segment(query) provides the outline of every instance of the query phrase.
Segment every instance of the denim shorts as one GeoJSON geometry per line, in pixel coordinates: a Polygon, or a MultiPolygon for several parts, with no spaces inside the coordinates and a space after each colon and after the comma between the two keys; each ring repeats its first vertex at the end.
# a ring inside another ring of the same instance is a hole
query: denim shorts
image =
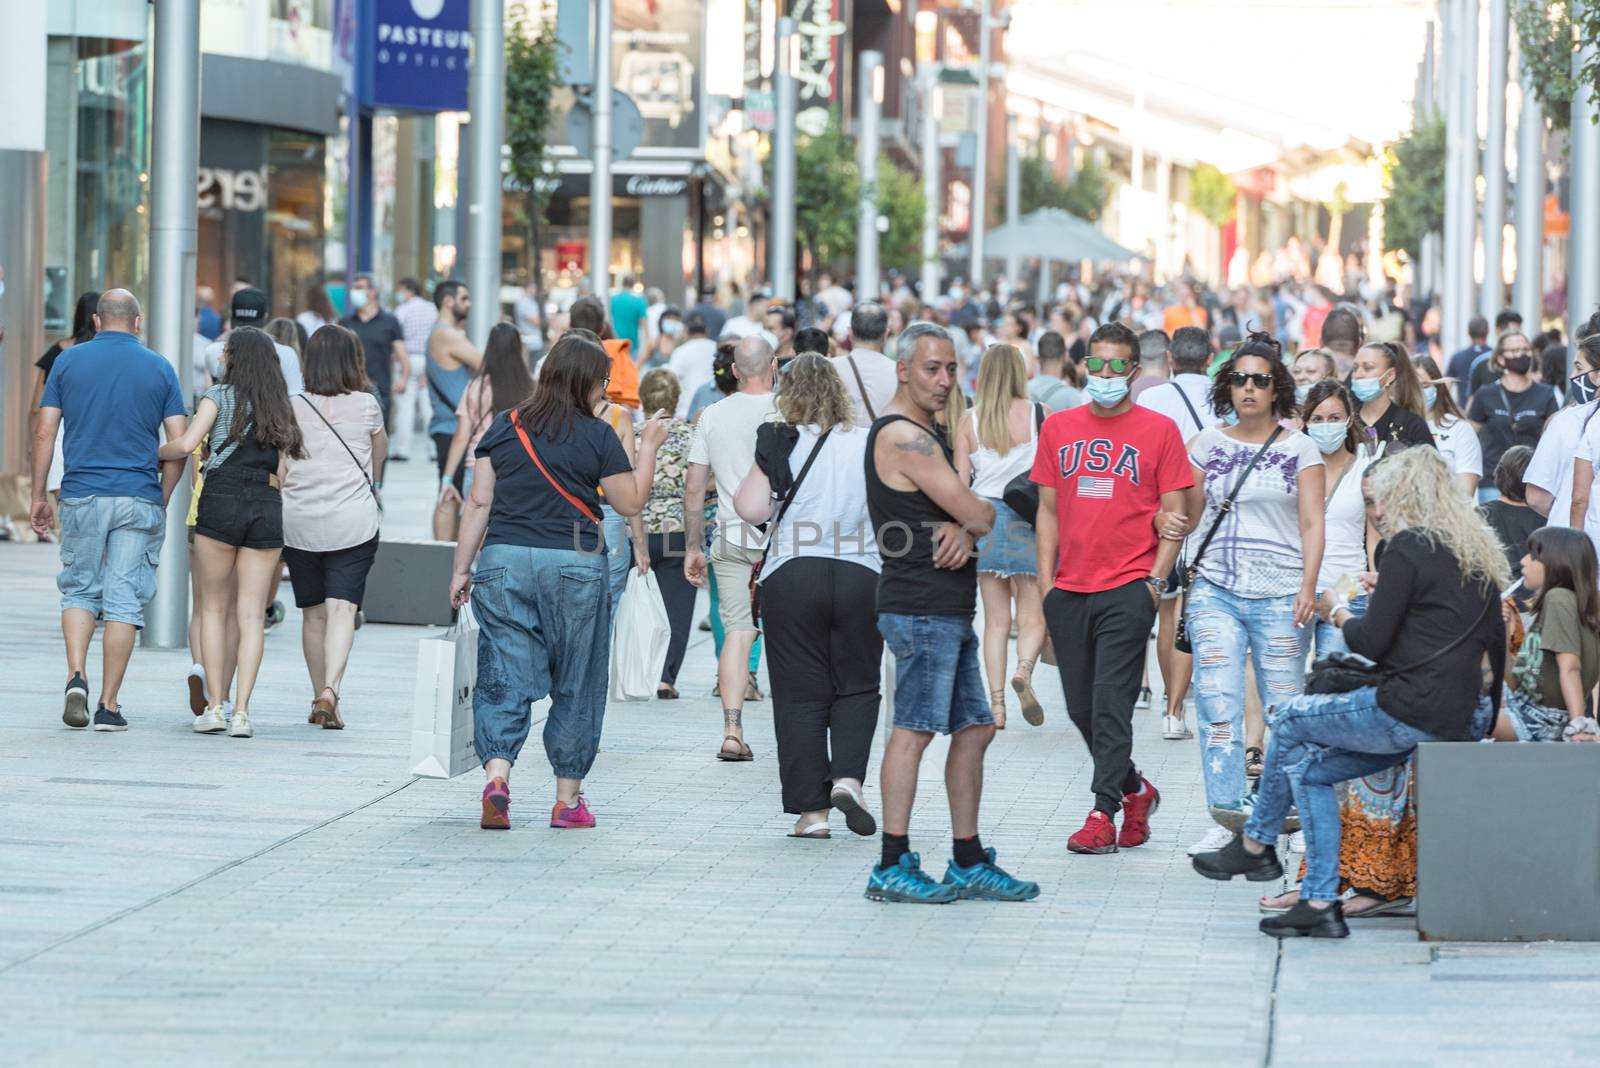
{"type": "Polygon", "coordinates": [[[893,727],[928,733],[953,734],[972,726],[990,726],[994,723],[979,665],[979,641],[970,616],[912,616],[880,612],[877,626],[896,662],[893,727]]]}
{"type": "Polygon", "coordinates": [[[233,547],[260,550],[282,549],[284,542],[281,493],[264,479],[257,480],[251,477],[256,471],[232,472],[225,465],[207,475],[196,515],[195,533],[233,547]]]}
{"type": "Polygon", "coordinates": [[[1034,577],[1037,572],[1034,529],[1000,499],[987,498],[996,510],[992,530],[977,542],[977,572],[1006,578],[1016,576],[1034,577]]]}
{"type": "Polygon", "coordinates": [[[1503,691],[1502,706],[1519,742],[1559,742],[1564,740],[1564,729],[1570,721],[1567,710],[1542,706],[1532,695],[1507,685],[1503,691]]]}
{"type": "Polygon", "coordinates": [[[79,609],[102,614],[106,621],[143,627],[143,607],[154,597],[157,566],[165,533],[165,510],[159,503],[142,498],[90,496],[60,500],[62,570],[57,579],[63,609],[79,609]]]}

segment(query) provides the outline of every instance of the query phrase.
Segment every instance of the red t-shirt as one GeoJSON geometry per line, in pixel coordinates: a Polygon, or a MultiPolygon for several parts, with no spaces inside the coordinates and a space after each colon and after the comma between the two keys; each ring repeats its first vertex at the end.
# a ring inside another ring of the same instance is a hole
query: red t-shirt
{"type": "Polygon", "coordinates": [[[1093,414],[1088,404],[1049,415],[1041,429],[1031,481],[1055,489],[1059,544],[1055,587],[1072,592],[1096,592],[1119,587],[1149,575],[1159,543],[1153,524],[1162,493],[1190,488],[1195,483],[1184,443],[1174,422],[1160,413],[1136,405],[1121,415],[1107,419],[1093,414]]]}

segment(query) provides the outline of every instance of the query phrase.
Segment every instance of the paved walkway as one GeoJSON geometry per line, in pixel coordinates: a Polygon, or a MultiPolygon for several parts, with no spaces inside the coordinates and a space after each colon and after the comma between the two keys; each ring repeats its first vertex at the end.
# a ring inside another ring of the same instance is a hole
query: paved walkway
{"type": "MultiPolygon", "coordinates": [[[[1148,846],[1109,857],[1072,857],[1063,846],[1089,806],[1089,763],[1052,678],[1040,687],[1049,715],[1041,729],[1015,722],[990,749],[982,830],[1009,869],[1042,883],[1043,896],[1027,905],[885,906],[860,896],[878,844],[844,832],[828,842],[790,841],[778,798],[769,703],[750,708],[751,765],[720,764],[709,636],[697,632],[680,684],[686,700],[612,706],[588,791],[601,823],[592,834],[543,827],[550,788],[536,735],[514,784],[516,829],[496,835],[476,829],[479,776],[415,781],[406,772],[416,628],[364,627],[346,684],[347,731],[308,728],[296,613],[270,634],[251,741],[192,735],[182,684],[186,654],[137,650],[123,696],[133,728],[121,735],[66,731],[59,722],[62,653],[55,621],[54,547],[0,545],[0,580],[8,615],[0,659],[0,1063],[469,1062],[484,1055],[550,1063],[823,1064],[895,1059],[930,1064],[1445,1064],[1591,1061],[1599,1037],[1597,947],[1420,944],[1405,920],[1370,920],[1348,942],[1279,945],[1255,932],[1257,885],[1211,883],[1193,875],[1181,850],[1206,829],[1194,742],[1161,742],[1156,713],[1139,714],[1135,756],[1165,794],[1148,846]]],[[[942,871],[949,847],[938,743],[927,759],[911,836],[930,870],[942,871]]],[[[424,468],[390,475],[390,518],[426,516],[424,468]]],[[[875,760],[868,799],[878,809],[875,760]]]]}

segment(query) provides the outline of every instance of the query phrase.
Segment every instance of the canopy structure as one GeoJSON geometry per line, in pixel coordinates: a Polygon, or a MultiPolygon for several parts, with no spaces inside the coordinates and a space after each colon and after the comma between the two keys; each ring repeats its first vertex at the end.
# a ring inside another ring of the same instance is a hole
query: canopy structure
{"type": "MultiPolygon", "coordinates": [[[[1087,221],[1059,208],[1041,208],[1021,218],[1016,225],[1003,225],[987,232],[984,242],[984,257],[990,259],[1004,259],[1012,256],[1064,262],[1073,262],[1086,259],[1096,262],[1115,261],[1122,262],[1137,258],[1140,254],[1115,242],[1087,221]]],[[[951,252],[958,256],[965,255],[964,246],[951,252]]]]}

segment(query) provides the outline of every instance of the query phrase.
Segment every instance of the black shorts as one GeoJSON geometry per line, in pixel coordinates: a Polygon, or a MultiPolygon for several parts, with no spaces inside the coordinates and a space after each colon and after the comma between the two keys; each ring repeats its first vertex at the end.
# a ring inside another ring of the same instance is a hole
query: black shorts
{"type": "MultiPolygon", "coordinates": [[[[430,435],[436,447],[436,461],[440,477],[442,479],[450,448],[455,434],[437,433],[430,435]]],[[[474,462],[472,455],[465,455],[452,480],[454,486],[459,494],[464,491],[464,480],[467,467],[474,462]]]]}
{"type": "Polygon", "coordinates": [[[362,603],[368,574],[373,564],[379,544],[379,535],[366,542],[349,548],[329,551],[316,551],[285,547],[283,555],[289,569],[296,606],[303,609],[320,605],[330,598],[348,601],[359,607],[362,603]]]}
{"type": "Polygon", "coordinates": [[[197,511],[194,533],[233,547],[261,550],[283,549],[282,501],[279,490],[264,481],[246,480],[220,468],[205,478],[197,511]]]}

